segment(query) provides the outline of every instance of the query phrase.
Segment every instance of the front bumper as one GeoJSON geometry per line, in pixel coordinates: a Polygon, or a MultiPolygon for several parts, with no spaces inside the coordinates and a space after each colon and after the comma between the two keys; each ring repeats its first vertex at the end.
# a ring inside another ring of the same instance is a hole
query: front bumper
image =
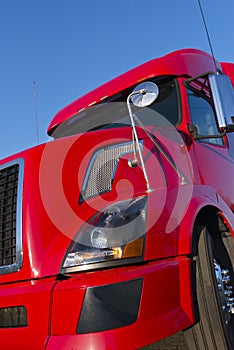
{"type": "Polygon", "coordinates": [[[137,266],[130,266],[100,271],[72,274],[69,278],[58,282],[54,289],[53,296],[51,328],[51,335],[47,344],[46,350],[71,349],[135,349],[164,338],[191,325],[194,321],[193,314],[190,272],[190,260],[186,257],[179,257],[137,266]]]}

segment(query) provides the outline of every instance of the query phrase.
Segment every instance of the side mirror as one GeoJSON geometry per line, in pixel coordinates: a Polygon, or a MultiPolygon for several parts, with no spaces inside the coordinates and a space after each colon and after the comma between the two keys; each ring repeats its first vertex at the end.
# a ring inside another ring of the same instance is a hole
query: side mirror
{"type": "Polygon", "coordinates": [[[155,83],[148,81],[137,85],[134,89],[130,97],[133,104],[138,107],[146,107],[152,104],[157,98],[159,94],[159,90],[157,85],[155,83]]]}
{"type": "Polygon", "coordinates": [[[209,81],[215,108],[219,126],[220,130],[224,130],[227,132],[234,132],[234,126],[233,122],[234,114],[234,91],[229,77],[221,73],[214,74],[209,74],[209,81]]]}

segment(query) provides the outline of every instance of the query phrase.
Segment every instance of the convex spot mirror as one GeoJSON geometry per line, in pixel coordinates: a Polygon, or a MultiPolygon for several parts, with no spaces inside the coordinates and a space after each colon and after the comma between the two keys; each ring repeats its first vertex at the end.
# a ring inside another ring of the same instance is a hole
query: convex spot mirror
{"type": "Polygon", "coordinates": [[[139,84],[134,88],[132,97],[131,98],[132,103],[136,106],[139,107],[146,107],[152,104],[157,98],[159,94],[159,89],[157,85],[155,83],[151,82],[147,81],[149,82],[144,82],[139,84]],[[139,92],[139,94],[136,93],[139,92]]]}

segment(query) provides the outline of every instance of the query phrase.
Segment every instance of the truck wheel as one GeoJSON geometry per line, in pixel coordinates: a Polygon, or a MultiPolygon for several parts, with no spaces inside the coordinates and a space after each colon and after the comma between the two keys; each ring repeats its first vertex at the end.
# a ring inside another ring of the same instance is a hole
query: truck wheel
{"type": "Polygon", "coordinates": [[[197,323],[192,327],[185,331],[185,336],[189,349],[194,350],[234,350],[234,301],[232,288],[234,287],[234,278],[233,274],[234,258],[234,248],[233,239],[230,233],[224,232],[216,234],[210,234],[206,226],[200,226],[196,228],[198,240],[196,256],[194,257],[193,276],[195,301],[197,302],[197,323]]]}

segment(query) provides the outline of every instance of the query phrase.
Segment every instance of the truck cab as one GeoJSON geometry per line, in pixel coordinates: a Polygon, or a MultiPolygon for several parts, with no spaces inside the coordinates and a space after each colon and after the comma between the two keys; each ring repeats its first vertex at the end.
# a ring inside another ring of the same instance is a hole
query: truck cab
{"type": "Polygon", "coordinates": [[[52,120],[47,131],[51,141],[7,158],[0,162],[0,339],[3,349],[96,349],[137,349],[182,332],[190,349],[202,348],[231,350],[234,346],[234,301],[233,297],[234,233],[234,101],[234,64],[215,61],[208,53],[194,49],[184,49],[150,61],[114,79],[73,102],[57,113],[52,120]]]}

